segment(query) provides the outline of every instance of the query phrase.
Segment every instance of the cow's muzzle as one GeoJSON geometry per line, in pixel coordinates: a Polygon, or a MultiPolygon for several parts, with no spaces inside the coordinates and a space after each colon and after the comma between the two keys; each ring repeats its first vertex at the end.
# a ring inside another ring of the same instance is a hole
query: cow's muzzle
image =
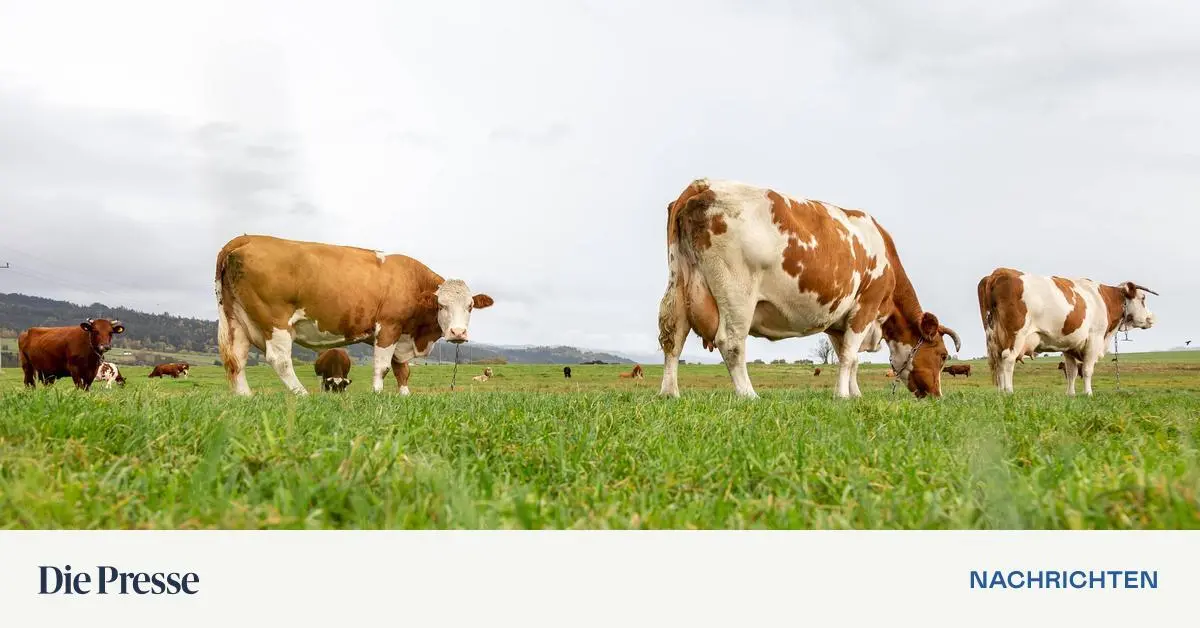
{"type": "Polygon", "coordinates": [[[451,328],[446,335],[446,340],[456,344],[463,343],[468,341],[467,332],[466,328],[451,328]]]}

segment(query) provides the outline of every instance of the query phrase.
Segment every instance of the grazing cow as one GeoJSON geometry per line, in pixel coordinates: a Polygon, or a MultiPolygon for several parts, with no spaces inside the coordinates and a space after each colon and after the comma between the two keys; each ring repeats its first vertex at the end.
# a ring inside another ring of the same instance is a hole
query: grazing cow
{"type": "Polygon", "coordinates": [[[485,374],[481,374],[473,377],[473,381],[480,382],[485,382],[489,379],[489,375],[485,374]]]}
{"type": "Polygon", "coordinates": [[[956,365],[949,365],[943,368],[943,372],[950,374],[951,376],[964,375],[969,377],[971,373],[971,365],[967,364],[958,364],[956,365]]]}
{"type": "MultiPolygon", "coordinates": [[[[1066,369],[1064,361],[1060,361],[1057,366],[1057,369],[1064,372],[1064,376],[1066,376],[1066,369]]],[[[1077,372],[1077,376],[1082,376],[1082,364],[1077,363],[1076,368],[1077,372]]]]}
{"type": "Polygon", "coordinates": [[[189,372],[190,365],[184,361],[180,363],[167,363],[156,365],[148,376],[150,378],[159,378],[168,376],[174,379],[181,377],[187,377],[189,372]]]}
{"type": "Polygon", "coordinates": [[[819,376],[821,373],[821,369],[819,368],[815,368],[813,373],[814,377],[819,376]]]}
{"type": "Polygon", "coordinates": [[[895,377],[895,373],[894,369],[890,368],[885,372],[885,377],[888,378],[893,378],[895,377]]]}
{"type": "Polygon", "coordinates": [[[97,371],[96,379],[104,381],[106,389],[111,389],[113,382],[117,383],[121,387],[126,386],[126,380],[120,373],[117,366],[113,363],[109,362],[102,362],[97,371]]]}
{"type": "Polygon", "coordinates": [[[1132,328],[1150,329],[1155,320],[1146,303],[1146,295],[1156,293],[1132,282],[1110,287],[1085,278],[1077,279],[1038,276],[1006,268],[999,268],[978,283],[978,298],[988,349],[988,359],[994,383],[1002,392],[1013,392],[1013,368],[1020,355],[1036,352],[1061,351],[1064,358],[1068,395],[1074,395],[1076,373],[1082,373],[1085,394],[1092,395],[1091,382],[1096,362],[1103,357],[1116,331],[1132,328]]]}
{"type": "Polygon", "coordinates": [[[340,347],[321,352],[314,364],[314,372],[322,379],[322,391],[343,393],[353,381],[348,377],[352,362],[348,352],[340,347]]]}
{"type": "Polygon", "coordinates": [[[408,360],[427,355],[439,338],[454,343],[466,342],[470,311],[491,306],[494,300],[484,293],[472,296],[463,280],[445,279],[411,257],[351,247],[287,240],[266,236],[238,236],[225,245],[216,258],[216,289],[218,305],[218,338],[222,360],[232,387],[237,394],[250,395],[244,367],[251,345],[260,349],[286,386],[296,394],[308,394],[295,375],[291,357],[292,342],[317,351],[362,342],[371,342],[375,348],[373,390],[382,392],[384,372],[394,367],[401,394],[407,394],[408,360]]]}
{"type": "Polygon", "coordinates": [[[636,364],[631,371],[627,373],[620,373],[619,376],[621,378],[644,379],[644,373],[642,368],[640,364],[636,364]]]}
{"type": "Polygon", "coordinates": [[[24,384],[28,387],[35,387],[35,376],[45,385],[51,385],[56,378],[70,376],[77,387],[88,390],[96,377],[105,352],[111,348],[113,336],[124,332],[124,327],[119,321],[103,319],[89,319],[77,326],[57,327],[32,327],[21,333],[18,339],[19,360],[24,374],[24,384]]]}
{"type": "Polygon", "coordinates": [[[571,378],[571,369],[568,365],[562,369],[564,370],[563,371],[564,377],[568,379],[571,378]]]}
{"type": "Polygon", "coordinates": [[[942,335],[950,335],[958,350],[960,342],[956,332],[941,325],[936,315],[923,310],[899,258],[890,234],[865,212],[843,209],[819,201],[797,200],[771,190],[735,182],[694,180],[668,208],[667,233],[669,280],[659,312],[660,344],[664,353],[663,395],[678,396],[677,365],[685,341],[690,330],[721,351],[737,395],[757,398],[746,369],[745,344],[748,335],[776,340],[825,332],[837,350],[839,369],[836,393],[841,398],[861,396],[857,382],[858,352],[878,350],[881,341],[888,342],[892,365],[917,397],[940,396],[941,368],[948,356],[942,335]]]}

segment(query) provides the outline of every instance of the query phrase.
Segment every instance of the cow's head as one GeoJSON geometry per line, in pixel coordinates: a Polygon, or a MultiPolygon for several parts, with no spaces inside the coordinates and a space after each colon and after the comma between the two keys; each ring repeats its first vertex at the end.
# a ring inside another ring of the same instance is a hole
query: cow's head
{"type": "Polygon", "coordinates": [[[942,370],[949,356],[943,337],[947,335],[953,340],[956,351],[961,350],[961,342],[956,332],[949,328],[941,325],[936,316],[929,312],[924,312],[921,318],[911,342],[900,340],[888,340],[891,351],[891,365],[897,377],[907,382],[907,387],[916,397],[921,398],[929,395],[941,397],[940,387],[942,370]]]}
{"type": "Polygon", "coordinates": [[[84,331],[89,333],[92,348],[101,355],[111,348],[113,336],[124,332],[124,326],[117,320],[110,321],[106,319],[89,319],[79,325],[84,331]]]}
{"type": "Polygon", "coordinates": [[[335,392],[340,393],[345,391],[348,386],[353,382],[350,378],[333,377],[323,379],[323,387],[326,392],[335,392]]]}
{"type": "Polygon", "coordinates": [[[450,279],[441,284],[436,291],[424,295],[425,306],[430,309],[436,308],[438,325],[447,341],[454,343],[462,343],[468,341],[468,327],[471,310],[490,307],[494,302],[492,298],[484,293],[472,296],[464,280],[450,279]]]}
{"type": "Polygon", "coordinates": [[[1124,309],[1125,308],[1122,329],[1134,328],[1147,329],[1154,325],[1154,316],[1146,304],[1147,293],[1157,295],[1158,293],[1132,282],[1126,282],[1119,286],[1125,297],[1124,309]]]}

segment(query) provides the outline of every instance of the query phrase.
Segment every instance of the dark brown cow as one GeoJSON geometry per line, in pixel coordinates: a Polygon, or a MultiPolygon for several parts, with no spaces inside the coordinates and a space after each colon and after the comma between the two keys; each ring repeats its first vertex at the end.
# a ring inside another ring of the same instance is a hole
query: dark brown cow
{"type": "MultiPolygon", "coordinates": [[[[1066,375],[1066,371],[1065,364],[1062,360],[1058,364],[1057,369],[1064,372],[1064,376],[1066,375]]],[[[1082,364],[1077,362],[1077,376],[1082,376],[1082,364]]]]}
{"type": "Polygon", "coordinates": [[[815,376],[819,376],[821,373],[821,369],[819,368],[815,368],[813,374],[815,376]]]}
{"type": "Polygon", "coordinates": [[[958,364],[956,365],[950,365],[943,368],[943,372],[952,375],[950,376],[964,375],[969,377],[971,373],[971,365],[967,364],[958,364]]]}
{"type": "Polygon", "coordinates": [[[180,377],[187,377],[190,366],[187,362],[180,363],[168,363],[156,365],[152,371],[148,376],[150,378],[160,378],[166,376],[176,379],[180,377]]]}
{"type": "Polygon", "coordinates": [[[568,366],[563,368],[564,379],[565,378],[571,378],[571,368],[568,366]]]}
{"type": "Polygon", "coordinates": [[[19,358],[24,375],[24,384],[28,387],[35,387],[35,376],[45,385],[52,384],[56,378],[70,376],[77,387],[88,390],[95,379],[105,352],[110,349],[114,335],[123,333],[124,327],[118,320],[90,319],[77,326],[57,327],[33,327],[22,332],[18,339],[19,358]]]}
{"type": "Polygon", "coordinates": [[[322,378],[322,389],[327,392],[343,392],[353,382],[348,376],[351,366],[351,358],[345,349],[337,348],[321,352],[314,365],[315,373],[322,378]]]}

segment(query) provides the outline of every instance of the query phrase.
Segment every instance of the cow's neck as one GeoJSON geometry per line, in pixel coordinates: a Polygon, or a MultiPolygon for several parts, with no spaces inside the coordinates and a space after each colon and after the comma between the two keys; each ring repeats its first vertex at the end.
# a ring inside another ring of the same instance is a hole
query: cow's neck
{"type": "Polygon", "coordinates": [[[916,294],[899,258],[889,233],[881,227],[879,229],[886,245],[889,264],[894,274],[895,282],[891,297],[892,311],[884,323],[882,329],[885,340],[915,346],[920,338],[919,326],[923,311],[916,294]]]}
{"type": "Polygon", "coordinates": [[[1125,316],[1126,300],[1125,292],[1121,289],[1116,287],[1100,284],[1099,289],[1100,295],[1105,304],[1107,316],[1106,336],[1113,334],[1121,324],[1122,320],[1125,316]]]}

